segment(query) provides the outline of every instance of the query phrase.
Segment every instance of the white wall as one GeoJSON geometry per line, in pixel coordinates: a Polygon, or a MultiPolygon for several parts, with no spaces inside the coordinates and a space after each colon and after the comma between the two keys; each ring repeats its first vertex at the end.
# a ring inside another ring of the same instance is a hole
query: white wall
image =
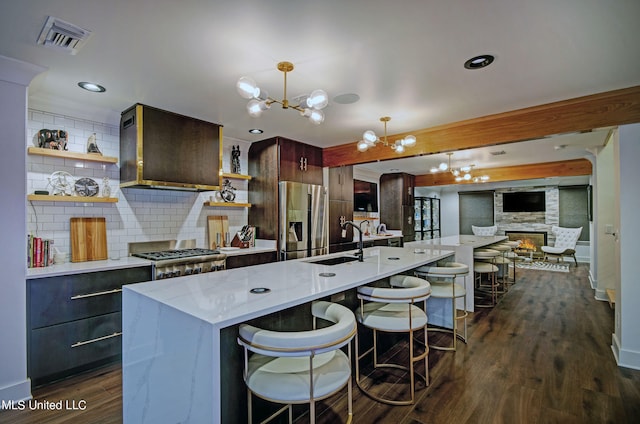
{"type": "Polygon", "coordinates": [[[607,225],[613,230],[617,228],[616,223],[619,210],[615,185],[614,146],[618,141],[618,131],[615,132],[609,142],[597,155],[594,190],[593,196],[594,202],[594,239],[598,245],[595,251],[596,268],[590,270],[596,298],[602,300],[606,300],[606,288],[616,288],[616,268],[619,264],[615,263],[615,237],[611,234],[607,234],[607,225]]]}
{"type": "Polygon", "coordinates": [[[640,209],[640,168],[638,164],[640,160],[640,124],[620,126],[619,139],[619,153],[616,158],[619,164],[620,222],[619,236],[620,265],[620,288],[616,293],[616,309],[615,332],[613,336],[613,348],[620,366],[640,369],[640,311],[638,307],[640,300],[640,286],[638,278],[638,253],[637,244],[640,237],[640,221],[637,216],[640,209]]]}
{"type": "MultiPolygon", "coordinates": [[[[195,239],[198,247],[207,247],[207,215],[228,215],[230,231],[237,231],[247,223],[248,212],[247,208],[214,208],[202,206],[215,192],[195,192],[125,188],[119,189],[119,167],[116,165],[32,155],[27,156],[27,194],[39,189],[48,189],[48,178],[53,171],[65,171],[76,177],[90,177],[102,186],[104,175],[109,177],[113,197],[118,197],[118,203],[104,203],[30,202],[27,211],[28,232],[42,238],[53,239],[55,245],[60,251],[69,252],[70,238],[70,217],[98,216],[106,218],[109,256],[114,258],[128,255],[128,242],[166,240],[195,239]]],[[[103,155],[119,157],[119,123],[100,123],[38,110],[29,110],[28,133],[25,142],[27,146],[34,146],[39,129],[62,129],[69,133],[68,151],[85,153],[87,138],[96,132],[97,143],[103,155]]],[[[223,171],[230,172],[230,153],[232,145],[239,145],[241,152],[241,169],[245,174],[248,170],[247,161],[249,142],[224,138],[223,143],[223,171]]],[[[247,180],[232,180],[232,186],[236,188],[236,202],[248,202],[247,180]]]]}
{"type": "Polygon", "coordinates": [[[33,77],[44,71],[44,68],[0,56],[0,129],[0,143],[2,150],[0,157],[0,180],[3,184],[2,189],[3,206],[0,227],[2,238],[0,245],[0,256],[2,260],[2,277],[0,295],[0,401],[23,400],[31,397],[29,380],[27,379],[26,342],[26,299],[25,280],[26,270],[25,175],[26,171],[24,141],[26,134],[26,117],[27,87],[33,77]]]}

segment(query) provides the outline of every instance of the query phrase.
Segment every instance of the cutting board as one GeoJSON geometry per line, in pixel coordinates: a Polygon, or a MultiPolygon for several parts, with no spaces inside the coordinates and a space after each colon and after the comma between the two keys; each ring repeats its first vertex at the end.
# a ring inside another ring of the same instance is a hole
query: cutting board
{"type": "Polygon", "coordinates": [[[72,217],[70,220],[71,246],[71,262],[79,262],[99,260],[104,260],[108,258],[106,227],[106,219],[103,217],[72,217]]]}
{"type": "Polygon", "coordinates": [[[208,216],[208,231],[209,249],[215,249],[219,247],[229,247],[225,245],[225,234],[229,232],[228,217],[226,216],[208,216]],[[218,247],[216,234],[220,234],[220,244],[218,247]]]}

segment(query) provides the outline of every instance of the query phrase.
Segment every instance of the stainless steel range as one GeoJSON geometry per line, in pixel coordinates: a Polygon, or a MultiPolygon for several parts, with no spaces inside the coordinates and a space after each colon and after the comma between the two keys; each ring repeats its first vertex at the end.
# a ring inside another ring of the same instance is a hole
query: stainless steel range
{"type": "Polygon", "coordinates": [[[144,243],[130,244],[129,249],[131,255],[153,261],[153,275],[155,280],[216,271],[226,269],[226,255],[216,250],[197,248],[174,249],[175,242],[173,243],[169,242],[170,248],[166,249],[161,247],[165,245],[161,242],[152,242],[152,244],[148,243],[144,243]],[[151,249],[147,251],[140,251],[145,249],[151,249]]]}

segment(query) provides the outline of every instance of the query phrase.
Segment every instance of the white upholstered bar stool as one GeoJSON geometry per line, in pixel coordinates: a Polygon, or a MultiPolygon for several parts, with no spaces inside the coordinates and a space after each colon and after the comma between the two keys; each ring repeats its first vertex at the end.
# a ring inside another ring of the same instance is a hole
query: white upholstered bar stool
{"type": "Polygon", "coordinates": [[[360,301],[360,306],[356,312],[356,319],[363,326],[373,330],[373,346],[363,353],[359,352],[359,340],[360,330],[356,336],[356,382],[362,391],[370,397],[380,402],[392,405],[404,405],[413,404],[415,400],[415,364],[419,361],[424,360],[425,374],[419,376],[424,379],[426,385],[429,385],[428,357],[429,349],[428,345],[426,304],[431,292],[431,287],[428,281],[414,276],[398,275],[390,277],[390,288],[386,287],[363,286],[358,288],[357,296],[360,301]],[[402,400],[391,399],[373,394],[371,390],[364,387],[364,380],[360,374],[360,360],[373,351],[373,368],[394,368],[408,371],[410,382],[410,399],[402,400]],[[409,357],[408,366],[391,363],[378,363],[378,357],[377,344],[378,332],[401,333],[408,333],[409,339],[409,357]],[[424,330],[424,343],[419,342],[413,334],[419,330],[424,330]],[[416,344],[422,345],[422,352],[417,354],[414,349],[416,344]],[[419,302],[423,304],[423,309],[417,306],[419,302]]]}
{"type": "Polygon", "coordinates": [[[494,263],[496,258],[501,255],[499,251],[491,249],[474,249],[474,274],[475,288],[488,287],[482,283],[483,276],[487,276],[490,299],[490,303],[486,304],[476,303],[475,306],[480,307],[494,307],[497,302],[497,291],[498,285],[497,278],[498,268],[494,263]]]}
{"type": "Polygon", "coordinates": [[[498,276],[499,278],[501,273],[502,292],[508,292],[509,276],[509,267],[512,261],[513,260],[508,257],[512,249],[508,244],[500,243],[489,245],[489,249],[500,251],[500,255],[494,259],[494,264],[499,268],[499,272],[498,276]]]}
{"type": "Polygon", "coordinates": [[[454,262],[450,262],[437,266],[423,266],[413,270],[416,276],[427,279],[431,285],[431,298],[451,299],[452,315],[452,329],[436,327],[428,327],[428,331],[435,331],[449,333],[452,335],[452,342],[450,346],[442,346],[430,344],[429,347],[439,350],[456,350],[457,338],[466,343],[467,337],[467,322],[466,320],[468,315],[466,297],[467,292],[466,283],[466,278],[469,273],[469,267],[465,264],[454,262]],[[463,309],[461,314],[457,308],[457,299],[463,298],[463,309]],[[461,334],[458,330],[458,321],[463,319],[463,330],[461,334]],[[458,277],[463,277],[463,284],[455,283],[458,277]]]}
{"type": "Polygon", "coordinates": [[[252,424],[252,394],[269,401],[285,405],[261,423],[270,421],[288,409],[290,424],[292,420],[292,404],[310,403],[310,422],[315,423],[315,401],[329,397],[348,385],[348,417],[346,422],[350,423],[352,419],[351,341],[356,333],[357,325],[353,312],[342,305],[323,301],[312,303],[314,330],[291,332],[284,332],[265,330],[246,324],[240,324],[238,342],[244,349],[244,377],[248,394],[248,422],[252,424]],[[317,318],[334,323],[327,327],[316,329],[317,318]],[[340,349],[347,344],[347,355],[340,349]]]}

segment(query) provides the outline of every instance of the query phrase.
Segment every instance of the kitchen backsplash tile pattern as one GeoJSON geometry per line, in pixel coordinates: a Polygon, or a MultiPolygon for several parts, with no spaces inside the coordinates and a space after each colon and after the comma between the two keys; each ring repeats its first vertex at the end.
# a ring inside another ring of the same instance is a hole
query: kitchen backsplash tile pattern
{"type": "MultiPolygon", "coordinates": [[[[198,247],[207,247],[207,215],[228,215],[230,231],[237,231],[247,223],[248,212],[246,208],[224,208],[205,207],[204,203],[216,192],[198,192],[134,189],[119,189],[119,165],[33,155],[27,155],[27,193],[31,194],[36,190],[51,190],[47,178],[55,171],[66,171],[75,178],[86,177],[93,178],[102,188],[104,176],[110,177],[111,197],[118,197],[118,203],[76,203],[31,201],[27,208],[27,231],[35,236],[54,240],[55,247],[63,252],[70,252],[70,218],[105,216],[107,223],[107,239],[110,258],[124,257],[128,254],[128,243],[142,241],[195,239],[198,247]]],[[[26,146],[37,146],[37,134],[40,129],[63,130],[68,131],[68,151],[86,153],[87,139],[95,133],[98,146],[104,156],[119,157],[119,125],[94,122],[37,110],[29,109],[28,114],[28,136],[26,146]]],[[[231,145],[239,145],[241,169],[246,173],[249,142],[225,138],[223,145],[223,172],[230,172],[231,145]]],[[[236,190],[236,202],[248,202],[247,190],[248,184],[246,180],[233,180],[232,185],[236,190]]]]}

